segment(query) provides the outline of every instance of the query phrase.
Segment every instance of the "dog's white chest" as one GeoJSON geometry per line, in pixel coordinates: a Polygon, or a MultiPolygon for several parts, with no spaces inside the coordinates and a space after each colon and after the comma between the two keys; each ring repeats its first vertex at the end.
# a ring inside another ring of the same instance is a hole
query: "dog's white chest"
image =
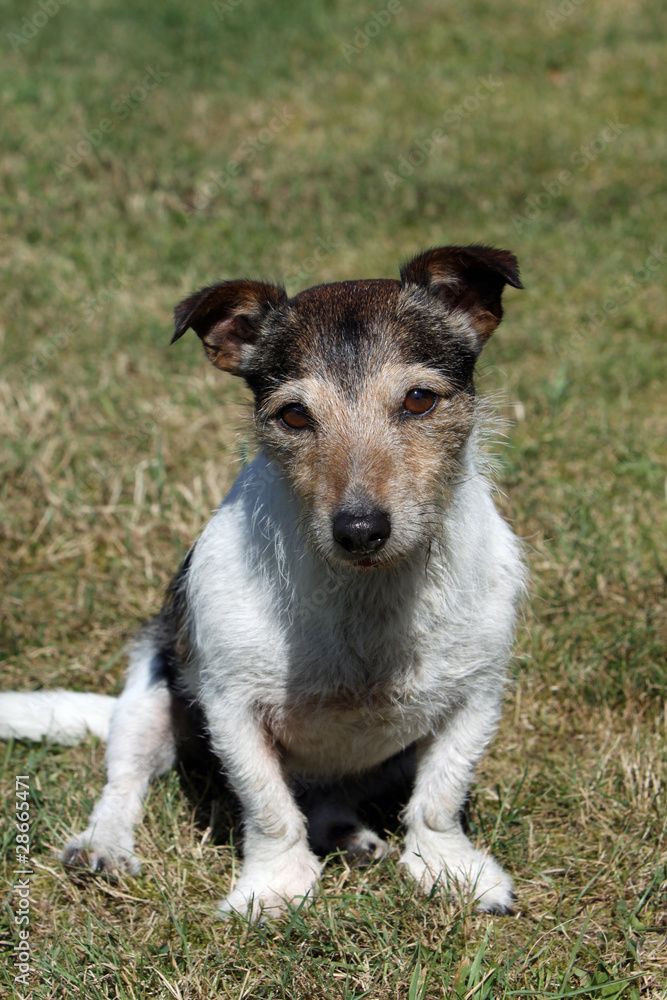
{"type": "Polygon", "coordinates": [[[276,703],[265,714],[265,724],[270,735],[281,748],[287,765],[294,770],[317,774],[343,774],[371,768],[424,735],[430,727],[432,708],[422,688],[418,657],[403,649],[403,662],[398,665],[394,656],[384,660],[371,658],[363,664],[339,646],[339,658],[324,655],[308,668],[294,667],[281,691],[276,690],[276,703]]]}
{"type": "Polygon", "coordinates": [[[341,774],[368,769],[437,729],[476,690],[503,674],[510,640],[520,574],[512,537],[481,488],[470,482],[455,533],[446,539],[447,551],[405,560],[396,569],[334,574],[302,544],[288,500],[276,483],[266,497],[251,478],[253,490],[237,488],[211,522],[196,547],[192,566],[190,596],[197,653],[187,685],[203,707],[237,704],[240,712],[252,711],[290,768],[317,774],[341,774]]]}
{"type": "Polygon", "coordinates": [[[287,706],[267,720],[267,728],[280,750],[289,769],[314,775],[341,775],[363,771],[373,767],[390,757],[424,734],[416,713],[412,718],[412,725],[407,724],[410,716],[401,705],[379,700],[372,695],[359,696],[348,692],[341,692],[330,700],[287,706]]]}

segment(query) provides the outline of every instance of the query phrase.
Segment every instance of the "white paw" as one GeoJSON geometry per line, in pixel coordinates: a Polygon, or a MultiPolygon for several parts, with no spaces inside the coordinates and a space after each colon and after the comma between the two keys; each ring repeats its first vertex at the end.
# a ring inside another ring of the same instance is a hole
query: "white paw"
{"type": "Polygon", "coordinates": [[[321,867],[316,857],[303,846],[299,845],[267,862],[255,862],[247,858],[235,887],[219,905],[218,912],[222,916],[240,915],[254,921],[283,915],[290,905],[297,905],[311,901],[315,894],[321,867]]]}
{"type": "Polygon", "coordinates": [[[65,865],[90,868],[93,872],[110,874],[119,871],[126,871],[133,875],[141,873],[141,865],[135,854],[133,838],[128,832],[103,831],[97,826],[93,826],[69,841],[61,853],[61,859],[65,865]]]}
{"type": "Polygon", "coordinates": [[[424,828],[418,834],[410,833],[406,838],[405,849],[399,863],[405,866],[411,875],[427,893],[437,884],[445,891],[456,891],[457,887],[461,888],[476,901],[478,910],[497,913],[506,913],[511,910],[516,900],[511,879],[491,856],[475,849],[462,832],[444,833],[424,828]]]}

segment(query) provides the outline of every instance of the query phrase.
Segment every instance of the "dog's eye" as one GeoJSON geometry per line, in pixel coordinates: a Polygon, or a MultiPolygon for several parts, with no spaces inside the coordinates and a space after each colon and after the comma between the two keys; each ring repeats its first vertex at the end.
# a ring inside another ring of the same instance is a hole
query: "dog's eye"
{"type": "Polygon", "coordinates": [[[300,404],[289,404],[280,411],[279,416],[283,423],[291,429],[298,430],[303,430],[311,425],[311,421],[308,413],[300,404]]]}
{"type": "Polygon", "coordinates": [[[404,410],[411,414],[418,415],[422,415],[433,409],[438,399],[437,395],[433,392],[427,389],[414,388],[406,396],[403,403],[404,410]]]}

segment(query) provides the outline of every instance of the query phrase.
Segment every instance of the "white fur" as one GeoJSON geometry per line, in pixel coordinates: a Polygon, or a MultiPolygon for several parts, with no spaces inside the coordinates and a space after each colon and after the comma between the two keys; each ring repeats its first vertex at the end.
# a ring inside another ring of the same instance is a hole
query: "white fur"
{"type": "Polygon", "coordinates": [[[286,770],[335,777],[373,767],[418,740],[419,763],[413,796],[405,812],[407,832],[403,865],[428,890],[435,880],[462,882],[485,909],[510,907],[513,883],[490,857],[475,850],[460,829],[459,816],[475,766],[496,728],[518,596],[524,581],[516,539],[494,509],[487,482],[477,474],[469,455],[467,473],[454,488],[438,545],[433,545],[427,567],[423,556],[407,557],[390,570],[362,571],[330,566],[302,544],[297,529],[298,510],[279,471],[262,455],[246,470],[204,532],[193,554],[188,593],[195,650],[189,680],[192,696],[205,707],[212,741],[243,804],[247,822],[244,865],[239,882],[222,909],[246,909],[255,914],[259,902],[274,910],[276,896],[291,899],[313,892],[318,863],[307,847],[305,823],[285,783],[286,770]]]}
{"type": "MultiPolygon", "coordinates": [[[[474,847],[461,829],[460,814],[476,765],[497,727],[523,572],[517,540],[494,508],[489,484],[477,469],[472,442],[459,451],[475,417],[470,395],[452,395],[412,360],[397,366],[394,349],[378,336],[375,349],[389,351],[361,371],[354,395],[346,385],[317,387],[330,401],[319,410],[317,392],[306,401],[319,414],[299,446],[277,407],[301,398],[292,381],[270,399],[264,418],[264,452],[244,471],[200,538],[159,623],[132,647],[127,683],[111,719],[107,757],[108,782],[86,829],[65,848],[66,861],[88,860],[96,870],[121,866],[138,871],[133,835],[150,779],[169,768],[177,755],[173,713],[181,699],[201,712],[212,747],[240,800],[244,817],[244,860],[238,880],[220,907],[221,914],[271,915],[315,894],[321,863],[309,843],[307,818],[294,791],[296,783],[342,788],[312,810],[311,842],[318,844],[337,823],[352,830],[346,846],[384,855],[385,842],[360,824],[342,782],[360,785],[367,773],[386,774],[415,747],[416,763],[413,791],[404,813],[406,833],[401,863],[422,888],[463,889],[486,910],[510,908],[513,882],[490,856],[474,847]],[[350,553],[333,531],[336,517],[363,501],[392,525],[369,560],[350,553]],[[439,401],[433,423],[402,423],[405,394],[422,384],[439,401]],[[338,487],[317,486],[310,494],[298,484],[325,467],[338,487]],[[169,623],[179,630],[178,657],[186,657],[178,678],[164,679],[176,662],[169,623]],[[413,483],[424,455],[435,471],[413,483]]],[[[17,701],[15,734],[29,736],[79,733],[72,708],[60,713],[60,695],[28,717],[17,701]]],[[[216,364],[231,366],[239,343],[221,341],[234,319],[217,324],[207,349],[216,364]]],[[[449,335],[481,347],[491,314],[483,313],[481,334],[475,325],[467,316],[467,341],[452,314],[449,335]]],[[[187,299],[176,336],[188,326],[192,301],[187,299]]],[[[401,292],[405,309],[415,294],[408,288],[401,292]]],[[[250,352],[248,325],[238,335],[250,352]]],[[[84,713],[80,725],[92,728],[91,717],[84,713]]]]}
{"type": "Polygon", "coordinates": [[[57,689],[48,691],[28,692],[0,692],[0,739],[20,738],[37,741],[43,739],[62,745],[74,745],[81,742],[91,734],[103,740],[107,740],[110,721],[117,699],[92,693],[78,693],[57,689]]]}
{"type": "MultiPolygon", "coordinates": [[[[288,902],[313,897],[322,865],[308,845],[306,821],[287,782],[290,772],[332,780],[373,768],[416,741],[418,753],[414,790],[404,815],[407,830],[401,864],[424,889],[460,887],[473,895],[481,909],[506,909],[512,904],[512,881],[489,855],[475,849],[461,830],[459,816],[475,767],[495,731],[523,573],[516,539],[494,508],[488,483],[476,470],[470,447],[464,458],[465,472],[451,488],[448,506],[427,562],[423,551],[407,556],[391,568],[366,571],[325,562],[300,539],[298,506],[278,468],[262,453],[244,472],[197,542],[188,575],[189,627],[194,651],[185,676],[189,696],[204,710],[212,745],[241,801],[245,818],[244,861],[238,881],[219,908],[223,915],[238,911],[254,918],[278,913],[288,902]]],[[[168,687],[150,676],[155,649],[146,641],[133,647],[127,683],[112,716],[107,754],[108,782],[85,831],[66,845],[65,861],[85,857],[96,870],[121,866],[138,872],[133,833],[151,777],[169,769],[175,758],[168,687]]],[[[103,736],[106,728],[86,706],[93,704],[105,721],[115,700],[55,693],[0,696],[1,734],[72,741],[86,728],[103,736]]],[[[360,826],[355,839],[381,857],[387,850],[382,840],[360,826]]],[[[323,823],[329,818],[324,808],[313,821],[323,823]]]]}
{"type": "Polygon", "coordinates": [[[68,842],[63,852],[65,862],[75,861],[83,853],[93,869],[99,871],[123,867],[136,874],[141,867],[134,850],[134,828],[141,818],[143,800],[147,792],[150,779],[167,771],[176,760],[176,749],[172,729],[170,694],[164,682],[154,683],[150,675],[154,651],[148,644],[138,644],[130,649],[130,666],[125,687],[117,702],[111,721],[107,749],[107,781],[102,796],[95,806],[86,830],[68,842]]]}

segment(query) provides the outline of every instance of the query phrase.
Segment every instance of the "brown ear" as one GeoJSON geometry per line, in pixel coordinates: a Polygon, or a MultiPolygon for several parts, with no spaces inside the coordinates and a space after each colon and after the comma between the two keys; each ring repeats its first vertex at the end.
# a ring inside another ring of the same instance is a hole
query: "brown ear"
{"type": "Polygon", "coordinates": [[[262,322],[270,310],[282,304],[287,297],[283,288],[247,280],[225,282],[205,288],[181,302],[175,309],[175,330],[171,343],[175,342],[191,327],[202,340],[208,359],[218,368],[237,374],[242,373],[257,341],[262,322]]]}
{"type": "Polygon", "coordinates": [[[517,259],[511,252],[477,245],[464,247],[449,246],[430,250],[416,257],[401,269],[402,285],[416,285],[424,288],[455,312],[465,312],[473,328],[477,342],[475,346],[478,353],[500,322],[503,314],[501,296],[505,283],[517,288],[523,288],[520,279],[517,259]]]}

